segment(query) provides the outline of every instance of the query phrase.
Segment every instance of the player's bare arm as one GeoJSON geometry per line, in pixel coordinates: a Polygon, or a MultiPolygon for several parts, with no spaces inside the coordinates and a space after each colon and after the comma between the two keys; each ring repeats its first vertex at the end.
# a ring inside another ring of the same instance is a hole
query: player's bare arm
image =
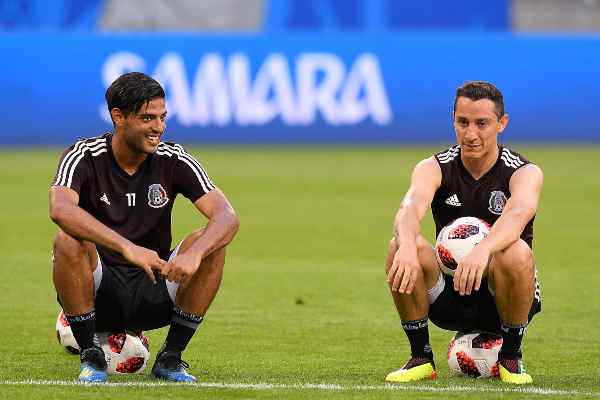
{"type": "Polygon", "coordinates": [[[92,242],[119,252],[130,262],[145,270],[151,280],[155,282],[153,270],[161,271],[166,262],[160,258],[156,252],[136,245],[105,225],[79,206],[79,196],[77,192],[69,188],[61,186],[52,186],[50,190],[49,207],[50,218],[65,232],[78,239],[92,242]]]}
{"type": "Polygon", "coordinates": [[[441,171],[435,159],[431,157],[420,162],[416,165],[412,173],[410,186],[395,217],[394,234],[398,248],[388,272],[388,281],[392,286],[392,290],[401,293],[411,294],[414,288],[418,272],[420,268],[417,253],[417,246],[416,242],[417,236],[420,232],[420,223],[431,204],[436,191],[441,186],[441,171]]]}
{"type": "Polygon", "coordinates": [[[203,258],[214,251],[223,247],[230,243],[239,228],[239,220],[234,210],[225,195],[217,188],[216,188],[198,199],[194,204],[201,213],[208,218],[208,223],[202,234],[198,237],[187,251],[175,257],[168,263],[163,272],[167,276],[170,281],[179,282],[194,274],[199,266],[203,258]]]}
{"type": "Polygon", "coordinates": [[[528,164],[514,173],[510,180],[509,185],[511,194],[501,215],[492,227],[488,236],[473,249],[458,265],[454,277],[454,287],[461,295],[470,294],[472,290],[479,290],[482,278],[487,271],[489,261],[494,254],[507,248],[519,239],[522,232],[528,222],[536,213],[543,183],[543,174],[540,168],[534,164],[528,164]]]}

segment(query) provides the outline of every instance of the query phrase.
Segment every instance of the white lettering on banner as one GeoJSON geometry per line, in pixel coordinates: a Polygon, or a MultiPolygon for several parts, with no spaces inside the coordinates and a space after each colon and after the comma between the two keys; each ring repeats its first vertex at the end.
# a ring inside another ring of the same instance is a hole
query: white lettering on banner
{"type": "MultiPolygon", "coordinates": [[[[342,125],[357,124],[370,117],[375,124],[384,125],[391,123],[392,114],[377,57],[369,53],[360,54],[347,71],[346,66],[341,58],[331,53],[301,53],[296,58],[292,69],[287,57],[280,53],[272,53],[267,56],[252,79],[250,62],[246,54],[233,53],[226,59],[219,53],[207,53],[200,59],[192,83],[188,79],[184,59],[179,53],[169,52],[160,58],[152,74],[165,88],[170,119],[175,118],[182,126],[196,126],[237,124],[242,126],[266,124],[279,117],[284,124],[292,126],[314,124],[319,114],[329,125],[342,125]]],[[[112,81],[122,74],[133,70],[146,71],[146,61],[138,55],[130,52],[117,52],[108,57],[102,69],[103,81],[107,88],[112,81]]],[[[104,104],[101,108],[101,117],[110,123],[110,117],[104,104]]]]}

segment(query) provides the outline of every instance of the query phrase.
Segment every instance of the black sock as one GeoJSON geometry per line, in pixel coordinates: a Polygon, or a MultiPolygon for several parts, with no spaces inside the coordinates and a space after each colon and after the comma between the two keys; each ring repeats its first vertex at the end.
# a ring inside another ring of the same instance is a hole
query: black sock
{"type": "Polygon", "coordinates": [[[174,307],[170,327],[163,349],[166,351],[175,351],[180,353],[184,350],[194,334],[197,328],[204,318],[201,316],[188,313],[177,308],[174,307]]]}
{"type": "Polygon", "coordinates": [[[501,327],[503,342],[500,351],[499,357],[512,358],[521,358],[521,346],[522,340],[528,324],[527,322],[523,324],[519,325],[513,325],[502,322],[501,327]]]}
{"type": "Polygon", "coordinates": [[[409,340],[411,348],[411,355],[414,357],[421,357],[433,359],[433,355],[431,347],[429,343],[428,320],[429,319],[425,318],[421,320],[407,321],[402,321],[402,326],[409,340]]]}
{"type": "Polygon", "coordinates": [[[65,315],[66,318],[70,325],[74,337],[81,350],[82,351],[91,347],[95,346],[94,340],[95,334],[95,310],[92,310],[87,313],[79,315],[65,315]]]}

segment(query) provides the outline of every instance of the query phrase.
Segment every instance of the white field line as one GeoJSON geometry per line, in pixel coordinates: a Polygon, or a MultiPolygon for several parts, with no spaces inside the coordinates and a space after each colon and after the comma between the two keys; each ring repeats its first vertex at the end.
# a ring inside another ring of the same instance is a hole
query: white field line
{"type": "MultiPolygon", "coordinates": [[[[453,386],[407,385],[388,384],[384,385],[346,385],[321,383],[317,384],[280,384],[258,383],[218,383],[204,382],[187,384],[162,382],[110,382],[99,384],[90,384],[94,386],[111,387],[154,387],[173,386],[199,388],[238,389],[263,390],[310,390],[333,391],[376,391],[381,390],[415,392],[448,392],[481,393],[510,393],[561,396],[581,396],[600,397],[600,392],[553,389],[547,389],[539,387],[487,387],[453,386]]],[[[4,385],[11,386],[86,386],[70,380],[26,380],[16,381],[6,380],[0,382],[0,386],[4,385]]]]}

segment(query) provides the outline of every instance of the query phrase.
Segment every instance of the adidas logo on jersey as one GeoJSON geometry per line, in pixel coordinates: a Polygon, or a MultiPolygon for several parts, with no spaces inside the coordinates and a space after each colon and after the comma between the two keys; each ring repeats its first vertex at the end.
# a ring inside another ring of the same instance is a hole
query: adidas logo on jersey
{"type": "Polygon", "coordinates": [[[102,193],[104,194],[100,197],[100,201],[104,202],[105,203],[110,206],[111,203],[110,202],[108,198],[106,193],[102,193]]]}
{"type": "Polygon", "coordinates": [[[462,205],[458,198],[456,194],[454,194],[445,200],[445,204],[446,204],[457,207],[463,206],[462,205]]]}

